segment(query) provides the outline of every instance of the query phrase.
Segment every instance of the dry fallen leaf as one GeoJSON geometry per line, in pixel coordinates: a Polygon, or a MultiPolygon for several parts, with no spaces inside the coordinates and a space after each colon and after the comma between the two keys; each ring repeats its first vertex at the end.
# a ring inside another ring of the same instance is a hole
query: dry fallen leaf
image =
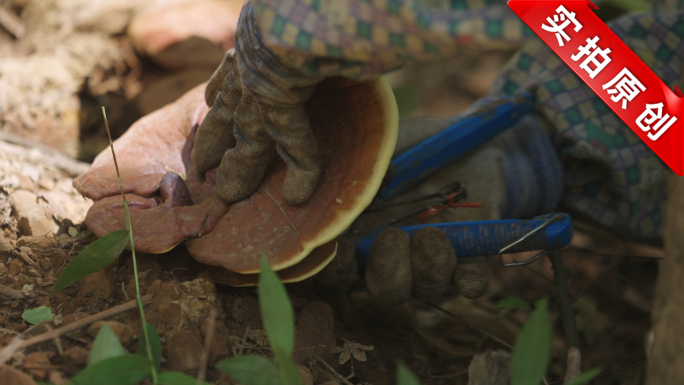
{"type": "Polygon", "coordinates": [[[350,360],[352,356],[358,361],[366,361],[367,359],[365,351],[369,351],[374,349],[373,345],[369,346],[363,345],[355,342],[344,339],[344,345],[341,347],[333,346],[330,350],[332,353],[339,354],[338,363],[343,364],[350,360]]]}
{"type": "Polygon", "coordinates": [[[266,333],[262,330],[249,330],[247,336],[249,340],[253,341],[256,345],[260,347],[264,347],[269,345],[268,337],[266,333]]]}

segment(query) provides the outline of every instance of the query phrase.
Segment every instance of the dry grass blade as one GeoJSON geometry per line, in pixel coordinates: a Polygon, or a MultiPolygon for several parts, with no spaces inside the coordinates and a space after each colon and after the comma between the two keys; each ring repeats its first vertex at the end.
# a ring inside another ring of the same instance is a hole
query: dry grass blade
{"type": "Polygon", "coordinates": [[[132,227],[130,218],[130,214],[120,173],[107,118],[104,106],[103,105],[102,110],[105,122],[105,126],[109,141],[110,146],[112,153],[120,189],[123,201],[123,205],[126,222],[126,226],[129,234],[129,240],[131,248],[135,280],[136,296],[143,326],[143,333],[147,350],[147,355],[150,362],[153,380],[155,384],[158,382],[157,378],[158,374],[154,365],[154,359],[151,347],[149,334],[146,325],[147,325],[141,298],[139,285],[137,264],[132,227]]]}
{"type": "Polygon", "coordinates": [[[217,313],[216,309],[212,309],[208,319],[208,329],[206,337],[203,351],[200,363],[200,368],[197,375],[197,380],[196,385],[200,385],[205,381],[207,367],[215,325],[217,313]]]}

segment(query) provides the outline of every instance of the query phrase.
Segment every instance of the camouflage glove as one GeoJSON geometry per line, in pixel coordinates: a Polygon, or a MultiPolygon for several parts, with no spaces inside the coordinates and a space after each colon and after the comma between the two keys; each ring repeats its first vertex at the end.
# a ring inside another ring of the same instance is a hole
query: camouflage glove
{"type": "MultiPolygon", "coordinates": [[[[453,285],[463,297],[473,299],[481,296],[488,290],[489,270],[484,258],[468,258],[457,260],[450,242],[438,228],[428,227],[417,232],[412,239],[400,229],[392,228],[385,230],[378,235],[371,249],[365,275],[366,287],[372,298],[380,304],[392,306],[404,303],[412,296],[421,300],[432,301],[439,300],[453,285]]],[[[345,286],[354,284],[359,278],[354,244],[343,234],[337,238],[338,248],[336,257],[322,270],[315,277],[318,282],[327,286],[345,286]]]]}
{"type": "Polygon", "coordinates": [[[324,78],[305,75],[298,71],[284,66],[273,53],[263,45],[254,16],[252,2],[248,0],[244,5],[238,24],[235,40],[235,49],[230,50],[210,80],[205,93],[206,102],[211,108],[206,117],[198,128],[191,156],[200,173],[219,165],[216,183],[216,190],[219,197],[229,203],[241,200],[249,196],[260,184],[275,148],[288,167],[281,194],[288,203],[295,205],[304,203],[312,194],[315,189],[320,172],[319,151],[303,105],[312,94],[315,86],[324,78]]]}
{"type": "Polygon", "coordinates": [[[367,290],[373,299],[384,305],[400,305],[413,296],[419,300],[434,301],[442,297],[450,286],[455,285],[461,295],[471,299],[480,297],[487,291],[489,282],[489,270],[483,258],[471,258],[458,260],[450,242],[443,232],[433,227],[426,227],[416,232],[412,238],[405,232],[396,228],[387,229],[379,234],[371,247],[365,278],[367,290]]]}

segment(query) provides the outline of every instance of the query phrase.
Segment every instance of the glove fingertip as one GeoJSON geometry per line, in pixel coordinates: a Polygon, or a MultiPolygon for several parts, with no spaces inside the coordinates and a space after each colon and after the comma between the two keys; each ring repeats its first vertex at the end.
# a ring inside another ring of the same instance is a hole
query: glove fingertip
{"type": "Polygon", "coordinates": [[[319,171],[308,172],[289,169],[282,188],[282,195],[284,200],[289,204],[295,206],[306,203],[314,193],[319,179],[319,171]]]}
{"type": "Polygon", "coordinates": [[[382,232],[376,237],[369,254],[369,260],[365,278],[367,290],[372,298],[379,303],[388,306],[399,305],[407,301],[410,297],[413,284],[412,280],[410,250],[410,238],[402,229],[390,228],[382,232]]]}
{"type": "Polygon", "coordinates": [[[411,241],[411,255],[413,278],[414,283],[413,292],[416,297],[423,300],[432,300],[437,299],[443,295],[449,287],[454,270],[457,264],[455,252],[450,241],[442,231],[435,227],[426,227],[416,231],[411,241]]]}
{"type": "Polygon", "coordinates": [[[212,90],[209,89],[208,85],[205,91],[205,102],[208,107],[213,107],[216,97],[217,93],[216,93],[212,90]]]}
{"type": "Polygon", "coordinates": [[[476,258],[464,263],[457,264],[454,274],[454,281],[459,290],[461,295],[470,299],[476,299],[484,295],[489,290],[490,272],[485,260],[481,258],[476,258]]]}

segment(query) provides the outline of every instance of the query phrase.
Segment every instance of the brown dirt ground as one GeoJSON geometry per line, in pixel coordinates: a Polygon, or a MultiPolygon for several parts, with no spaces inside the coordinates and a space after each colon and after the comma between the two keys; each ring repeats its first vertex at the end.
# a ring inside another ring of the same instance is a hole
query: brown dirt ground
{"type": "MultiPolygon", "coordinates": [[[[296,312],[296,361],[311,370],[316,385],[337,379],[314,359],[317,355],[346,377],[352,373],[351,363],[338,364],[337,356],[329,351],[332,346],[343,346],[344,339],[372,347],[365,362],[354,360],[352,383],[394,384],[395,360],[402,360],[428,384],[467,384],[467,368],[474,354],[488,350],[506,348],[469,326],[474,325],[512,344],[525,316],[521,312],[498,318],[495,300],[514,295],[532,301],[548,295],[551,285],[543,278],[525,269],[503,269],[491,261],[493,274],[490,292],[482,299],[471,301],[454,296],[441,303],[444,308],[466,319],[467,323],[419,306],[407,306],[391,309],[374,307],[359,283],[347,288],[330,288],[311,280],[287,286],[296,312]]],[[[163,367],[195,372],[198,365],[169,357],[175,350],[186,351],[192,348],[181,342],[171,350],[168,341],[182,331],[197,330],[204,335],[210,309],[218,310],[216,346],[211,362],[243,352],[270,355],[259,317],[258,300],[254,289],[215,286],[206,275],[197,272],[197,265],[181,246],[165,256],[141,255],[139,261],[142,293],[157,294],[152,303],[146,306],[147,320],[159,329],[163,343],[163,367]]],[[[0,346],[6,346],[17,334],[26,337],[43,332],[44,328],[31,328],[21,318],[22,311],[42,305],[50,306],[58,317],[48,326],[55,328],[121,304],[135,297],[131,257],[126,252],[113,265],[52,296],[47,295],[60,270],[91,238],[80,239],[63,236],[52,247],[41,249],[33,246],[31,258],[38,266],[23,262],[15,251],[0,257],[0,284],[25,294],[21,299],[3,299],[0,305],[0,346]]],[[[657,263],[635,259],[627,259],[596,281],[578,301],[578,323],[584,355],[584,369],[602,365],[607,373],[644,361],[645,356],[645,335],[649,328],[649,312],[657,263]]],[[[60,337],[57,341],[39,344],[16,354],[10,362],[39,380],[46,379],[57,383],[76,374],[83,365],[75,355],[76,347],[89,350],[95,332],[87,328],[60,337]],[[33,367],[36,352],[47,357],[46,366],[33,367]]],[[[572,272],[571,293],[575,293],[591,279],[597,277],[611,260],[569,251],[565,261],[572,272]]],[[[554,353],[550,381],[558,380],[564,371],[564,344],[556,310],[552,308],[555,326],[554,353]]],[[[128,337],[124,338],[125,347],[135,351],[140,327],[139,314],[134,309],[110,319],[126,326],[128,337]]],[[[639,384],[643,369],[642,365],[622,371],[597,383],[616,384],[639,384]]],[[[530,267],[551,277],[548,261],[541,261],[530,267]]],[[[221,376],[214,371],[211,378],[221,384],[221,376]]]]}

